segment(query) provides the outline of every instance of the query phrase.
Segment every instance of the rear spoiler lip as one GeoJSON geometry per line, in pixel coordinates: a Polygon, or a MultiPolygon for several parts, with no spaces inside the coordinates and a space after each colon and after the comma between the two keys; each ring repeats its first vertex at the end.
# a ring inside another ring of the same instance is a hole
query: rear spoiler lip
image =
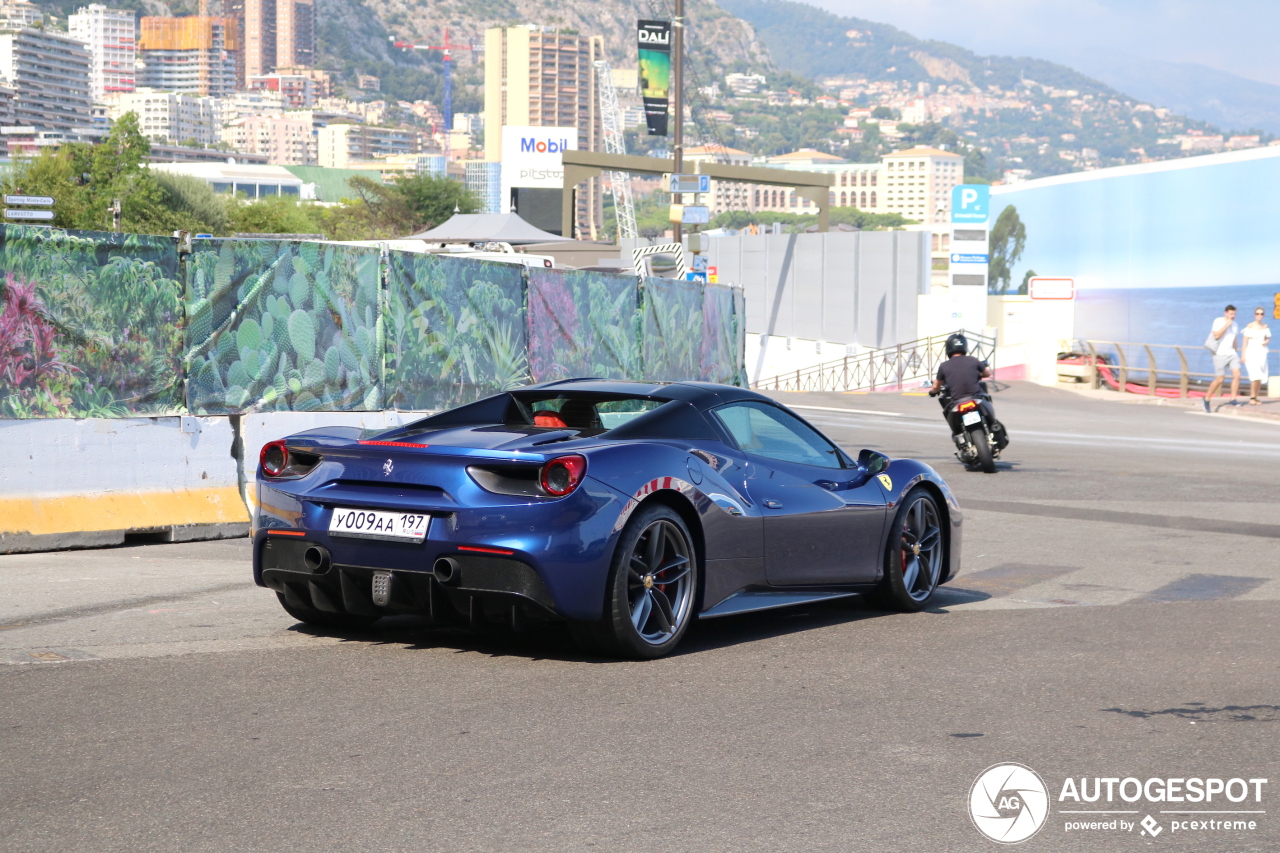
{"type": "Polygon", "coordinates": [[[397,443],[393,444],[373,444],[352,439],[309,436],[305,439],[284,439],[289,447],[312,452],[331,458],[369,458],[388,455],[399,458],[415,458],[444,457],[460,459],[510,463],[521,462],[540,464],[554,457],[577,451],[570,449],[538,452],[523,450],[504,450],[468,447],[454,445],[397,443]]]}

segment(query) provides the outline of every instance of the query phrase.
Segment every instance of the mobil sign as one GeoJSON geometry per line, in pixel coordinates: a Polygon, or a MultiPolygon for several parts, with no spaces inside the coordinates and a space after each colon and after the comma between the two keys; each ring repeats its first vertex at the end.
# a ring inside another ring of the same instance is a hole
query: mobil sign
{"type": "Polygon", "coordinates": [[[578,132],[575,127],[502,126],[502,157],[501,180],[503,187],[503,198],[508,198],[510,188],[561,188],[563,178],[562,151],[577,150],[578,132]]]}
{"type": "Polygon", "coordinates": [[[988,220],[990,205],[990,188],[986,185],[959,185],[952,188],[951,209],[951,223],[985,224],[988,220]]]}

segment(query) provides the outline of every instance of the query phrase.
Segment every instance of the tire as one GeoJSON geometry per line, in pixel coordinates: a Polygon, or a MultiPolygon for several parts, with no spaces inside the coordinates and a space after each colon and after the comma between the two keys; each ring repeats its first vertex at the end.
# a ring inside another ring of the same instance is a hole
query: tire
{"type": "Polygon", "coordinates": [[[945,560],[946,541],[942,528],[943,516],[933,495],[924,487],[917,487],[909,492],[902,501],[889,532],[884,575],[878,588],[872,596],[873,603],[885,609],[907,612],[918,612],[926,606],[937,587],[945,560]]]}
{"type": "Polygon", "coordinates": [[[302,607],[288,604],[283,593],[276,593],[281,605],[288,614],[299,621],[314,627],[337,630],[358,630],[366,628],[374,622],[379,617],[321,611],[310,607],[302,607]]]}
{"type": "Polygon", "coordinates": [[[619,538],[607,583],[603,618],[597,623],[575,625],[573,633],[586,645],[608,654],[640,660],[655,659],[669,654],[678,644],[694,618],[699,578],[699,566],[691,535],[683,519],[667,506],[656,504],[640,509],[629,522],[619,538]]]}
{"type": "Polygon", "coordinates": [[[977,457],[977,463],[984,473],[995,473],[995,463],[992,450],[988,442],[984,426],[980,424],[969,428],[969,436],[975,448],[977,457]]]}

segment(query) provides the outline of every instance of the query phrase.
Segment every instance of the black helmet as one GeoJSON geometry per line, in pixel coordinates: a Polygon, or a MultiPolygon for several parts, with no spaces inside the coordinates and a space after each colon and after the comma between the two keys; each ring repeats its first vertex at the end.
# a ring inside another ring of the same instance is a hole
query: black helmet
{"type": "Polygon", "coordinates": [[[945,346],[945,353],[948,358],[956,354],[967,354],[969,349],[967,338],[962,333],[957,333],[949,336],[946,341],[945,346]]]}

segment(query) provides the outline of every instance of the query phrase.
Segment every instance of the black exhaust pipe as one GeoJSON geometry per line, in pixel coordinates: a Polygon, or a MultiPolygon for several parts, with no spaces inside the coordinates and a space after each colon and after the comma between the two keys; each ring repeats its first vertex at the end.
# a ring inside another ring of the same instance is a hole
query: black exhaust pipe
{"type": "Polygon", "coordinates": [[[322,546],[316,545],[311,545],[304,552],[302,558],[304,564],[307,569],[314,573],[322,573],[328,570],[331,563],[331,557],[329,551],[322,546]]]}
{"type": "Polygon", "coordinates": [[[443,557],[436,560],[433,566],[433,575],[439,583],[446,584],[452,582],[458,577],[458,566],[457,561],[451,558],[443,557]]]}

